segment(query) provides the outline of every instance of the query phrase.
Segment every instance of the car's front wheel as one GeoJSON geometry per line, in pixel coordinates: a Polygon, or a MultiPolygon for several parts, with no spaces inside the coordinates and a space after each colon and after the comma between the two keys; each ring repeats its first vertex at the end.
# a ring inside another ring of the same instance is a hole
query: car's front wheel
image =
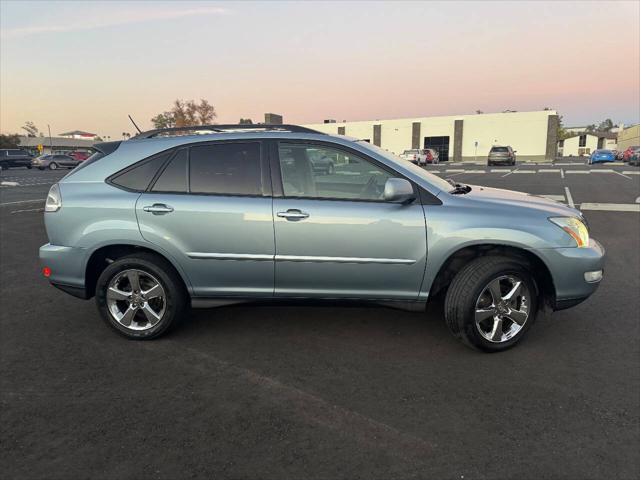
{"type": "Polygon", "coordinates": [[[468,346],[489,352],[503,351],[515,345],[524,335],[534,321],[537,311],[536,284],[523,263],[506,257],[491,256],[478,258],[460,270],[449,287],[445,298],[445,315],[447,324],[451,332],[468,346]]]}
{"type": "Polygon", "coordinates": [[[119,333],[131,339],[151,339],[160,336],[179,323],[186,313],[188,295],[179,276],[167,261],[156,255],[145,253],[141,253],[120,258],[109,265],[101,274],[96,285],[96,300],[97,306],[105,322],[119,333]]]}
{"type": "Polygon", "coordinates": [[[54,162],[53,162],[49,164],[49,169],[52,170],[56,170],[58,167],[58,165],[54,162]]]}

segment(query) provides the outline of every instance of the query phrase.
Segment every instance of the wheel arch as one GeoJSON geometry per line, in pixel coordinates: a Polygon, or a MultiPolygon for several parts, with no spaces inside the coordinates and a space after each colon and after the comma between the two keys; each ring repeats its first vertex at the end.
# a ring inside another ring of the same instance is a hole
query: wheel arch
{"type": "Polygon", "coordinates": [[[129,243],[114,243],[103,245],[95,249],[88,258],[85,267],[85,292],[86,298],[92,298],[95,294],[96,284],[100,275],[109,264],[121,257],[139,252],[144,252],[156,255],[168,262],[182,280],[187,291],[191,293],[191,284],[187,276],[173,259],[164,253],[152,246],[129,243]]]}
{"type": "Polygon", "coordinates": [[[441,265],[432,283],[428,288],[430,298],[446,291],[456,274],[470,261],[481,256],[501,256],[519,261],[528,266],[535,281],[538,295],[543,300],[542,304],[553,305],[555,301],[556,290],[551,271],[542,259],[531,250],[514,246],[492,243],[481,243],[464,246],[451,253],[441,265]]]}

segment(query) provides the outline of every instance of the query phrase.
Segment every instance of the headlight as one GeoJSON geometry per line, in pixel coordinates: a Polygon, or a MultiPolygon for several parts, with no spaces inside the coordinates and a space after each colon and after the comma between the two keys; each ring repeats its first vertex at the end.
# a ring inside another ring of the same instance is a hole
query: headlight
{"type": "Polygon", "coordinates": [[[554,217],[548,219],[561,228],[567,233],[576,241],[577,247],[582,248],[588,247],[589,243],[589,234],[588,229],[583,221],[575,217],[554,217]]]}
{"type": "Polygon", "coordinates": [[[49,191],[46,201],[45,206],[45,212],[56,212],[62,207],[62,203],[60,190],[58,184],[53,184],[49,191]]]}

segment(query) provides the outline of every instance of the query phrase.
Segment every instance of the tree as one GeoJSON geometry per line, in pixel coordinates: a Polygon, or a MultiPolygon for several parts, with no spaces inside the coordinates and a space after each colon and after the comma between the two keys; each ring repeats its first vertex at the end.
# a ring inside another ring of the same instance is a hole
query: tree
{"type": "Polygon", "coordinates": [[[186,100],[176,99],[170,111],[166,111],[155,116],[150,120],[155,128],[160,128],[183,127],[212,124],[217,116],[214,106],[204,99],[197,103],[193,100],[186,100]]]}
{"type": "Polygon", "coordinates": [[[560,114],[558,117],[557,140],[563,140],[572,136],[572,133],[566,130],[563,125],[563,118],[560,114]]]}
{"type": "Polygon", "coordinates": [[[614,128],[615,126],[613,122],[610,118],[607,118],[598,125],[597,129],[598,131],[607,132],[614,128]]]}
{"type": "Polygon", "coordinates": [[[165,128],[170,128],[175,126],[175,121],[172,112],[167,111],[157,115],[151,119],[152,125],[153,123],[154,128],[158,129],[165,128]]]}
{"type": "Polygon", "coordinates": [[[0,148],[19,148],[20,142],[19,135],[15,134],[0,134],[0,148]]]}
{"type": "Polygon", "coordinates": [[[26,131],[28,137],[36,137],[38,133],[38,129],[33,122],[29,121],[27,121],[21,128],[21,129],[26,131]]]}
{"type": "Polygon", "coordinates": [[[241,125],[252,125],[253,123],[251,119],[249,118],[240,118],[239,123],[241,125]]]}

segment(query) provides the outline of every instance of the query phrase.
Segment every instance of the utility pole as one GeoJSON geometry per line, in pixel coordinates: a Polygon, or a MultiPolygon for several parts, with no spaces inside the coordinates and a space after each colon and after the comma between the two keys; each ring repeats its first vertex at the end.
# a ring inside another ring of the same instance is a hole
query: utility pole
{"type": "Polygon", "coordinates": [[[50,153],[53,153],[53,146],[51,132],[50,126],[51,125],[47,124],[49,136],[50,142],[50,153]]]}

